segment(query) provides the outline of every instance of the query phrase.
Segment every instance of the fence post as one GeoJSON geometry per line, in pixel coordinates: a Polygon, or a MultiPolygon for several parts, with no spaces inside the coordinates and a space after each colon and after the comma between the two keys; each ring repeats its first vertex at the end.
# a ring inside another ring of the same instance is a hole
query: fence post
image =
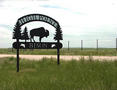
{"type": "Polygon", "coordinates": [[[116,52],[117,50],[117,37],[116,39],[116,52]]]}
{"type": "Polygon", "coordinates": [[[83,50],[83,40],[81,40],[81,50],[83,50]]]}
{"type": "Polygon", "coordinates": [[[68,42],[68,52],[69,50],[69,40],[68,42]]]}
{"type": "Polygon", "coordinates": [[[13,47],[11,48],[12,50],[13,53],[13,47]]]}
{"type": "Polygon", "coordinates": [[[98,38],[97,40],[97,52],[98,50],[98,38]]]}

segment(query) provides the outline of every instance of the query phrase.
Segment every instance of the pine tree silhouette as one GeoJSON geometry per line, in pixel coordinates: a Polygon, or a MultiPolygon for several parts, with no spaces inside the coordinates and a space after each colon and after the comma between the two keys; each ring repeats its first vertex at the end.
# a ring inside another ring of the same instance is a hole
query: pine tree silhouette
{"type": "Polygon", "coordinates": [[[13,39],[17,39],[17,38],[21,39],[21,28],[18,22],[17,22],[13,30],[14,30],[13,35],[13,39]]]}
{"type": "Polygon", "coordinates": [[[56,33],[54,39],[57,40],[63,40],[62,33],[62,31],[60,27],[58,25],[58,29],[57,27],[56,33]]]}
{"type": "Polygon", "coordinates": [[[22,34],[22,40],[26,40],[24,41],[27,42],[25,41],[29,39],[27,28],[28,27],[25,27],[24,32],[22,34]]]}

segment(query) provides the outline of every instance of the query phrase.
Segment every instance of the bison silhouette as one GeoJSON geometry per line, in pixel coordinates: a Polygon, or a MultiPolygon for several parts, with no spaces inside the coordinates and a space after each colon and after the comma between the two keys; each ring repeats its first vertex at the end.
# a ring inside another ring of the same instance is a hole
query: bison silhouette
{"type": "Polygon", "coordinates": [[[35,43],[34,36],[39,36],[39,40],[41,43],[41,39],[44,37],[46,37],[46,39],[49,35],[49,31],[47,29],[46,31],[44,27],[39,27],[41,28],[37,28],[30,30],[30,40],[32,43],[32,38],[35,43]]]}

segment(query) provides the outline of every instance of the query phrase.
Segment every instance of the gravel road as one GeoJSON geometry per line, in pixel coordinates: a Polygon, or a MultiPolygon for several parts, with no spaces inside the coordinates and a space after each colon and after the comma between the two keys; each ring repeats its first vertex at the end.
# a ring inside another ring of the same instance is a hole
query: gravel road
{"type": "MultiPolygon", "coordinates": [[[[62,55],[61,54],[60,59],[68,61],[73,59],[78,60],[80,60],[82,57],[87,60],[87,59],[92,58],[94,59],[92,60],[97,60],[97,59],[101,61],[105,60],[112,61],[117,60],[117,56],[90,56],[92,57],[86,56],[72,56],[62,55]]],[[[57,58],[57,56],[55,55],[20,55],[20,58],[23,58],[31,60],[41,60],[41,59],[46,57],[47,58],[57,58]]],[[[16,55],[2,54],[0,54],[0,58],[7,57],[16,57],[16,55]]]]}

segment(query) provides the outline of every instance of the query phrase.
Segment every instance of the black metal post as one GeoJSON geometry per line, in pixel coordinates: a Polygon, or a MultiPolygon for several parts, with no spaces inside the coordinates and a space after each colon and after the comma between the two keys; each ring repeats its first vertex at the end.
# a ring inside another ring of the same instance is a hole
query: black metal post
{"type": "Polygon", "coordinates": [[[57,46],[57,63],[59,66],[60,62],[60,56],[59,45],[59,40],[57,40],[58,45],[57,46]]]}
{"type": "Polygon", "coordinates": [[[69,50],[69,40],[68,42],[68,52],[69,50]]]}
{"type": "Polygon", "coordinates": [[[17,38],[17,72],[19,72],[19,38],[17,38]]]}

